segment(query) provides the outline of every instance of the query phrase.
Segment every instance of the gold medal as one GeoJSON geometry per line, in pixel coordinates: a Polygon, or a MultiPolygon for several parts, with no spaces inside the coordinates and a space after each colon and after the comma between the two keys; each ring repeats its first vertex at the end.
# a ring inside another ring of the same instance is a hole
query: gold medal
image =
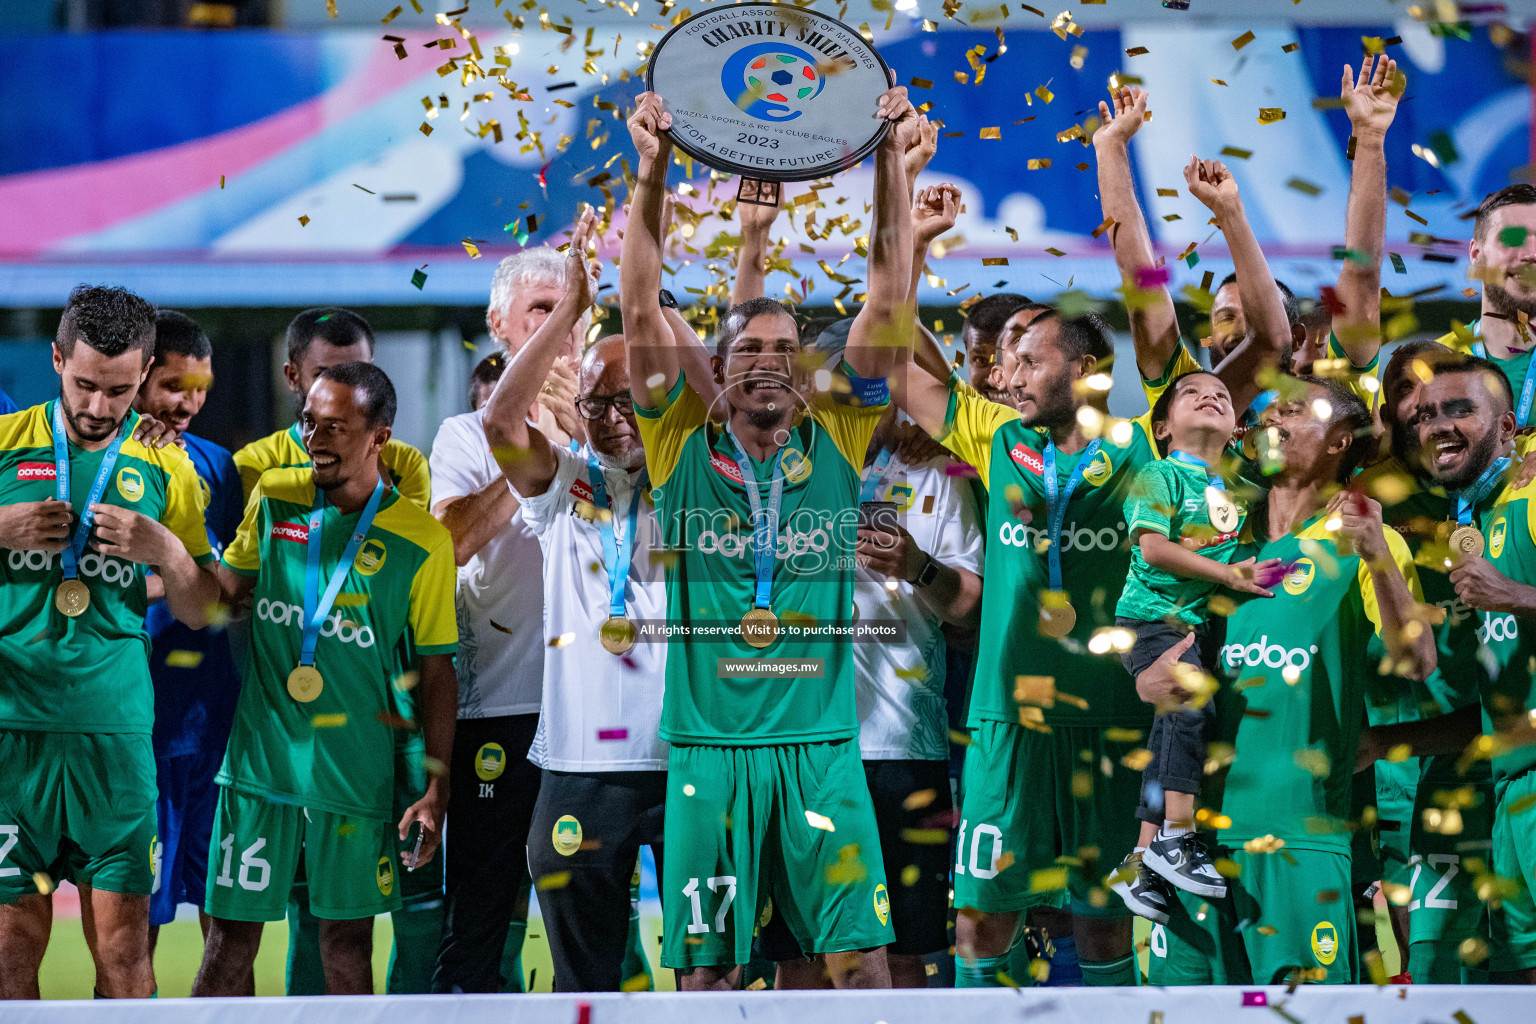
{"type": "Polygon", "coordinates": [[[634,646],[637,636],[637,629],[631,621],[622,616],[611,616],[600,626],[600,641],[605,650],[615,655],[625,654],[634,646]]]}
{"type": "Polygon", "coordinates": [[[781,633],[777,617],[770,609],[754,607],[748,610],[742,618],[740,629],[743,641],[747,644],[759,649],[768,647],[778,639],[781,633]]]}
{"type": "Polygon", "coordinates": [[[322,675],[312,666],[300,665],[291,672],[287,681],[287,688],[290,695],[296,702],[309,703],[318,698],[324,687],[322,675]]]}
{"type": "Polygon", "coordinates": [[[78,617],[89,607],[91,600],[89,588],[82,582],[77,579],[70,579],[62,582],[56,590],[55,597],[55,606],[60,613],[72,618],[78,617]]]}
{"type": "Polygon", "coordinates": [[[1209,518],[1216,530],[1221,533],[1230,533],[1236,530],[1240,522],[1241,514],[1237,505],[1223,491],[1212,486],[1208,486],[1205,493],[1209,518]]]}
{"type": "Polygon", "coordinates": [[[1042,603],[1039,610],[1039,631],[1043,635],[1059,639],[1069,636],[1074,628],[1077,620],[1075,610],[1063,593],[1058,601],[1042,603]]]}
{"type": "Polygon", "coordinates": [[[1485,549],[1485,540],[1479,529],[1470,525],[1461,525],[1452,530],[1449,545],[1453,558],[1458,561],[1468,558],[1482,556],[1485,549]]]}

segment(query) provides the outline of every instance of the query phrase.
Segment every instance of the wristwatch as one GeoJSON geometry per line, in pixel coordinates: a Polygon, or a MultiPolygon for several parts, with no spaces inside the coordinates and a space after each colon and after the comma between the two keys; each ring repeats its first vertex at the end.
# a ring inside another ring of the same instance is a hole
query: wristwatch
{"type": "Polygon", "coordinates": [[[912,582],[915,587],[926,588],[934,584],[939,572],[939,564],[929,553],[923,552],[925,563],[912,582]]]}
{"type": "Polygon", "coordinates": [[[659,290],[658,299],[659,305],[663,308],[678,308],[678,302],[669,290],[664,289],[659,290]]]}

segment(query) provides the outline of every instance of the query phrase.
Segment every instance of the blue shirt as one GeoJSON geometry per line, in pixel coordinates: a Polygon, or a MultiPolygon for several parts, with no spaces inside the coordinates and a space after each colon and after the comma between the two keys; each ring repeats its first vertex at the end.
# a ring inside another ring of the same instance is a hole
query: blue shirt
{"type": "MultiPolygon", "coordinates": [[[[222,629],[193,630],[173,618],[164,600],[149,607],[145,624],[152,641],[150,668],[155,690],[154,750],[157,757],[179,757],[207,750],[222,750],[229,736],[240,686],[228,632],[222,629]]],[[[187,433],[182,436],[208,503],[203,518],[216,559],[234,538],[243,517],[243,492],[238,472],[229,450],[187,433]]]]}

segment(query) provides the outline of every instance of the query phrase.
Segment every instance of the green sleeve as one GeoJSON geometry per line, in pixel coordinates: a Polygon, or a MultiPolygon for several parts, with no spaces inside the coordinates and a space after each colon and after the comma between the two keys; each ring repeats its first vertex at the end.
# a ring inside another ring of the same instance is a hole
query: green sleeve
{"type": "Polygon", "coordinates": [[[1147,465],[1138,473],[1124,507],[1128,533],[1134,537],[1138,530],[1147,530],[1170,537],[1172,529],[1172,515],[1179,503],[1177,483],[1166,471],[1165,463],[1154,462],[1147,465]]]}

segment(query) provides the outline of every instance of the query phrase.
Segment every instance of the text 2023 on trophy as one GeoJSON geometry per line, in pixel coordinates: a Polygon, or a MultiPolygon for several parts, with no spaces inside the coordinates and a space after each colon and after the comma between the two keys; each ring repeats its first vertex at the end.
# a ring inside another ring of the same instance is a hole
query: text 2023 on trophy
{"type": "Polygon", "coordinates": [[[889,124],[873,117],[879,97],[889,86],[889,70],[877,52],[856,30],[824,14],[786,5],[766,3],[718,7],[683,21],[664,37],[652,54],[647,73],[647,87],[662,97],[672,115],[671,136],[676,147],[706,165],[764,182],[801,181],[824,176],[856,164],[877,146],[889,124]]]}

